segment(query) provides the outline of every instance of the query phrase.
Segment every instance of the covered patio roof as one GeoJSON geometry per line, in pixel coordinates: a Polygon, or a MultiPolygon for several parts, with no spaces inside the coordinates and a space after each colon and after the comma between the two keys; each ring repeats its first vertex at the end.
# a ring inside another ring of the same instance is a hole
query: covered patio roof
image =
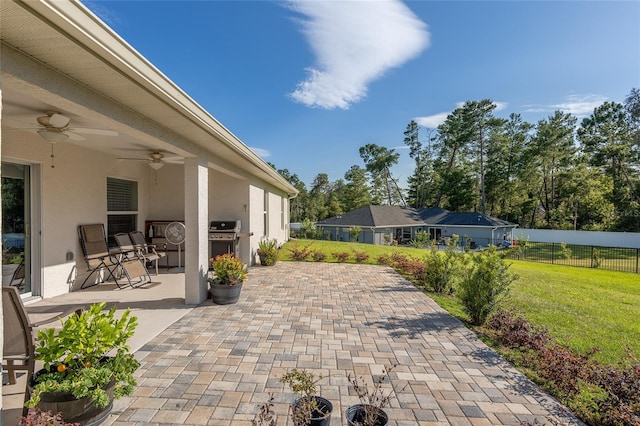
{"type": "MultiPolygon", "coordinates": [[[[118,131],[119,138],[92,135],[90,148],[121,156],[130,148],[147,148],[151,150],[164,150],[185,158],[196,157],[207,160],[209,167],[232,175],[242,169],[292,195],[298,194],[296,189],[210,114],[206,111],[132,47],[79,2],[55,1],[48,0],[28,2],[8,0],[0,3],[0,32],[2,44],[2,127],[30,131],[37,130],[36,117],[50,111],[60,112],[71,119],[71,126],[118,131]]],[[[69,141],[86,147],[86,141],[69,141]]]]}

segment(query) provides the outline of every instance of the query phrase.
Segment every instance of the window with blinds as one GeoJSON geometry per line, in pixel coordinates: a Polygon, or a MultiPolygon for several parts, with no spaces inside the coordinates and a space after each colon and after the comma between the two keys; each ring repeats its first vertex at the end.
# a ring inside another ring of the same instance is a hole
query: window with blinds
{"type": "Polygon", "coordinates": [[[137,229],[138,191],[138,183],[134,181],[114,178],[107,178],[107,214],[108,218],[107,229],[108,242],[110,246],[116,245],[115,241],[113,237],[117,233],[133,231],[137,229]]]}

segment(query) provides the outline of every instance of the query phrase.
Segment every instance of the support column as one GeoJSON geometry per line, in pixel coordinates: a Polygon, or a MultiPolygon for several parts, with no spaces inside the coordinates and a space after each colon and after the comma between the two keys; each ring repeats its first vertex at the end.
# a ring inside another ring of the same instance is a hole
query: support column
{"type": "Polygon", "coordinates": [[[209,266],[208,254],[208,170],[206,162],[197,158],[185,158],[185,225],[186,229],[185,250],[185,304],[190,305],[202,303],[206,298],[208,285],[206,280],[209,266]]]}

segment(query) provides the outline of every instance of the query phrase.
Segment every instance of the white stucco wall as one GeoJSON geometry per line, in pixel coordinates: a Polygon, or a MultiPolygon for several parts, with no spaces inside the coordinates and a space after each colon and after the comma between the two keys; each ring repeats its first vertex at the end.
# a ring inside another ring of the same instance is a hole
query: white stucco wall
{"type": "MultiPolygon", "coordinates": [[[[108,176],[137,181],[139,193],[139,223],[146,215],[145,200],[148,196],[146,188],[151,169],[143,162],[126,161],[101,153],[66,143],[59,143],[54,146],[55,158],[55,167],[51,169],[51,145],[32,133],[7,131],[3,136],[3,161],[12,161],[40,166],[41,178],[40,210],[41,244],[40,254],[42,261],[42,267],[40,296],[50,297],[68,292],[75,280],[78,284],[86,275],[86,266],[78,237],[77,228],[79,224],[107,223],[106,179],[108,176]],[[70,262],[66,260],[68,251],[72,253],[75,260],[70,262]]],[[[39,274],[35,269],[32,274],[39,274]]]]}
{"type": "MultiPolygon", "coordinates": [[[[184,166],[168,164],[156,171],[147,166],[145,161],[120,160],[116,157],[69,143],[55,144],[55,167],[51,168],[51,145],[35,134],[27,132],[5,131],[3,135],[2,160],[34,165],[40,168],[40,217],[41,239],[40,244],[41,272],[34,267],[33,274],[39,275],[42,286],[33,293],[46,297],[60,295],[78,287],[86,276],[87,270],[77,232],[78,224],[107,223],[106,177],[138,181],[138,229],[144,230],[145,220],[184,220],[185,190],[184,166]],[[71,253],[73,260],[67,262],[67,253],[71,253]]],[[[259,241],[265,234],[263,214],[265,187],[268,194],[268,218],[269,238],[275,238],[282,244],[288,237],[289,208],[287,194],[278,191],[259,180],[252,180],[231,176],[209,168],[209,220],[241,219],[243,233],[253,232],[253,236],[244,235],[240,241],[240,257],[250,265],[256,261],[255,252],[259,241]]]]}
{"type": "Polygon", "coordinates": [[[174,164],[166,164],[160,170],[155,171],[146,166],[150,171],[150,178],[147,182],[148,208],[148,220],[171,221],[184,221],[184,203],[185,199],[184,194],[185,189],[184,178],[184,169],[182,165],[174,164]]]}
{"type": "Polygon", "coordinates": [[[288,194],[279,192],[267,186],[260,182],[252,182],[250,186],[250,209],[249,216],[250,224],[253,235],[251,238],[251,248],[252,264],[257,261],[257,257],[256,252],[260,239],[265,238],[275,239],[281,244],[285,242],[288,237],[289,215],[289,209],[288,194]],[[268,215],[267,220],[267,229],[265,229],[264,213],[265,199],[265,195],[267,198],[268,215]],[[282,215],[284,207],[284,217],[282,215]]]}

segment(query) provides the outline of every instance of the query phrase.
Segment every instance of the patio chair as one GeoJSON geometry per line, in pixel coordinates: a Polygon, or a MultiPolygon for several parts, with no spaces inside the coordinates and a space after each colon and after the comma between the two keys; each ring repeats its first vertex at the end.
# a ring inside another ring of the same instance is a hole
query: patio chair
{"type": "MultiPolygon", "coordinates": [[[[61,314],[36,322],[30,322],[18,290],[15,286],[2,286],[3,321],[3,342],[2,369],[7,372],[9,384],[16,384],[16,371],[26,371],[26,377],[25,402],[30,398],[28,384],[33,376],[35,363],[35,347],[34,328],[50,323],[74,313],[80,313],[82,309],[71,309],[61,314]]],[[[27,408],[23,407],[23,415],[26,415],[27,408]]]]}
{"type": "Polygon", "coordinates": [[[10,283],[11,286],[15,286],[21,289],[24,287],[25,274],[26,270],[24,260],[24,258],[15,270],[12,276],[10,283]]]}
{"type": "MultiPolygon", "coordinates": [[[[147,271],[142,262],[138,258],[129,259],[120,251],[111,252],[108,247],[105,230],[103,224],[90,224],[88,225],[79,225],[78,232],[80,241],[89,273],[83,282],[80,288],[84,289],[90,277],[96,272],[106,269],[107,273],[107,280],[110,276],[119,288],[123,288],[122,287],[116,276],[118,272],[122,272],[121,279],[123,275],[131,287],[135,286],[132,279],[138,278],[140,284],[143,280],[151,281],[147,271]]],[[[102,279],[97,282],[88,286],[96,285],[105,281],[102,279]]]]}
{"type": "Polygon", "coordinates": [[[118,246],[117,256],[121,264],[124,274],[133,286],[133,280],[137,278],[138,280],[138,284],[146,283],[150,283],[151,279],[148,271],[145,265],[146,262],[140,251],[132,242],[128,234],[126,233],[118,233],[113,236],[118,246]]]}
{"type": "Polygon", "coordinates": [[[156,277],[158,274],[158,265],[161,258],[166,256],[166,245],[164,252],[157,252],[157,246],[153,244],[147,244],[144,235],[141,231],[130,231],[129,235],[133,244],[139,249],[142,255],[147,262],[155,263],[156,277]]]}

